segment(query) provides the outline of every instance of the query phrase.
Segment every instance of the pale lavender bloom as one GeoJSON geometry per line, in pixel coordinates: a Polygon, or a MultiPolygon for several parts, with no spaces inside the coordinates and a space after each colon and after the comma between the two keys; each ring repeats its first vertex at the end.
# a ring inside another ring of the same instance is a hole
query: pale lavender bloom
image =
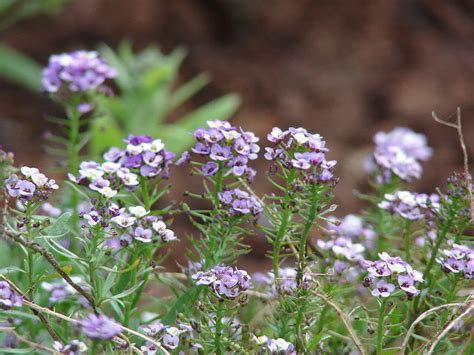
{"type": "Polygon", "coordinates": [[[219,297],[233,299],[239,296],[240,293],[250,288],[250,277],[247,272],[239,269],[226,266],[216,266],[216,267],[205,272],[198,272],[191,277],[196,281],[196,285],[204,285],[212,288],[219,297]]]}
{"type": "Polygon", "coordinates": [[[148,336],[152,337],[156,337],[159,333],[165,329],[165,325],[164,325],[159,321],[155,321],[155,322],[145,325],[144,325],[140,327],[144,333],[148,336]]]}
{"type": "Polygon", "coordinates": [[[42,212],[48,216],[53,217],[59,217],[61,214],[61,209],[54,206],[48,202],[46,202],[42,204],[41,207],[42,212]]]}
{"type": "Polygon", "coordinates": [[[82,331],[87,337],[95,339],[111,339],[118,335],[122,332],[122,326],[114,320],[103,315],[91,314],[84,318],[81,322],[82,331]]]}
{"type": "Polygon", "coordinates": [[[395,285],[394,285],[383,280],[379,280],[376,284],[374,289],[371,292],[373,296],[378,297],[380,297],[379,296],[384,298],[388,297],[393,293],[395,289],[395,285]]]}
{"type": "Polygon", "coordinates": [[[240,215],[251,214],[257,216],[263,209],[260,203],[255,196],[251,195],[246,192],[239,189],[235,189],[218,193],[219,200],[224,208],[228,209],[230,215],[240,215]]]}
{"type": "Polygon", "coordinates": [[[218,161],[226,161],[230,159],[231,157],[231,148],[229,147],[223,147],[217,144],[215,144],[211,146],[210,158],[213,160],[218,161]]]}
{"type": "Polygon", "coordinates": [[[438,263],[440,263],[444,272],[449,273],[458,273],[462,274],[465,279],[472,279],[474,275],[473,269],[474,267],[474,250],[467,246],[463,245],[457,244],[450,242],[451,246],[451,249],[446,249],[442,251],[447,257],[447,259],[442,258],[438,258],[438,263]]]}
{"type": "Polygon", "coordinates": [[[398,276],[398,283],[401,289],[403,290],[412,296],[414,296],[418,295],[420,291],[414,286],[415,279],[414,279],[413,275],[407,274],[403,274],[398,276]]]}
{"type": "Polygon", "coordinates": [[[216,174],[219,169],[219,166],[214,162],[207,162],[202,168],[202,170],[205,176],[212,176],[216,174]]]}
{"type": "Polygon", "coordinates": [[[44,90],[51,93],[55,93],[61,90],[76,92],[84,92],[97,89],[100,86],[108,79],[117,77],[117,71],[111,67],[94,51],[75,51],[70,53],[65,53],[51,56],[47,67],[42,71],[42,84],[44,90]]]}
{"type": "Polygon", "coordinates": [[[262,336],[260,337],[253,337],[256,344],[260,346],[260,351],[264,353],[276,354],[293,355],[297,355],[294,345],[281,338],[273,339],[266,336],[262,336]]]}
{"type": "Polygon", "coordinates": [[[152,230],[150,229],[144,228],[140,226],[138,226],[134,231],[134,237],[135,239],[146,243],[150,243],[152,240],[152,230]]]}
{"type": "Polygon", "coordinates": [[[82,342],[76,339],[75,339],[64,345],[57,341],[56,340],[53,344],[53,348],[59,353],[63,355],[79,355],[85,353],[88,349],[85,343],[82,342]]]}
{"type": "Polygon", "coordinates": [[[20,169],[22,176],[21,180],[16,174],[11,174],[5,182],[6,189],[9,196],[17,199],[21,204],[25,204],[33,200],[36,201],[46,200],[53,191],[59,188],[54,179],[49,179],[37,169],[24,166],[20,169]]]}
{"type": "Polygon", "coordinates": [[[377,205],[381,208],[389,211],[389,212],[398,214],[404,218],[411,220],[418,220],[425,219],[429,221],[440,210],[439,195],[435,194],[430,195],[417,193],[412,193],[408,191],[398,191],[392,194],[385,194],[384,199],[377,205]]]}
{"type": "Polygon", "coordinates": [[[428,160],[432,154],[432,150],[427,145],[426,138],[424,135],[418,134],[406,128],[395,128],[392,132],[386,133],[381,132],[377,133],[374,139],[376,146],[372,159],[374,164],[368,166],[371,173],[375,167],[379,167],[382,173],[378,178],[380,183],[385,183],[391,180],[393,174],[408,182],[421,177],[422,169],[420,161],[428,160]]]}
{"type": "Polygon", "coordinates": [[[23,297],[11,288],[8,282],[4,281],[0,281],[0,309],[5,310],[9,310],[13,307],[21,307],[23,304],[23,297]]]}

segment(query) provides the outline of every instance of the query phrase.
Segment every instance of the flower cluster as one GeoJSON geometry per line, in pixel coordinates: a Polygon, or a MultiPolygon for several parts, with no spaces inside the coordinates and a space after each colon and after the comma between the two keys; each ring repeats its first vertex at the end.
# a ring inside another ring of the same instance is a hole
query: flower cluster
{"type": "Polygon", "coordinates": [[[120,163],[121,167],[130,169],[143,177],[149,178],[159,176],[165,179],[169,177],[169,168],[176,155],[168,150],[160,139],[153,139],[152,137],[144,135],[130,135],[125,141],[127,145],[124,151],[114,147],[104,154],[104,159],[109,162],[116,163],[120,163]]]}
{"type": "Polygon", "coordinates": [[[218,194],[220,203],[224,208],[228,210],[230,215],[246,215],[250,214],[256,217],[263,210],[262,206],[255,196],[251,195],[248,193],[237,188],[231,190],[227,190],[218,194]]]}
{"type": "Polygon", "coordinates": [[[196,281],[196,285],[204,285],[210,287],[219,297],[223,298],[234,299],[238,297],[240,293],[249,289],[250,287],[250,277],[246,271],[226,266],[217,266],[214,268],[205,272],[199,271],[191,277],[196,281]]]}
{"type": "Polygon", "coordinates": [[[122,326],[114,320],[104,315],[100,314],[91,314],[84,318],[81,322],[81,327],[84,334],[88,337],[94,339],[111,339],[118,335],[122,332],[122,326]]]}
{"type": "Polygon", "coordinates": [[[254,340],[259,347],[260,352],[265,353],[276,354],[293,355],[297,355],[294,345],[281,338],[275,339],[269,338],[266,336],[262,336],[258,337],[254,337],[254,340]]]}
{"type": "Polygon", "coordinates": [[[424,135],[416,133],[409,128],[398,127],[388,133],[380,132],[375,135],[374,140],[376,146],[372,158],[372,160],[368,161],[367,168],[370,172],[374,171],[377,167],[380,169],[381,175],[378,182],[383,183],[390,181],[394,174],[403,180],[408,182],[421,177],[422,171],[421,161],[428,160],[432,154],[432,150],[427,144],[427,140],[424,135]]]}
{"type": "Polygon", "coordinates": [[[57,55],[52,55],[49,59],[48,66],[42,71],[42,84],[45,91],[52,93],[56,93],[61,90],[73,92],[87,92],[96,89],[104,83],[107,79],[111,79],[117,77],[117,72],[114,68],[110,67],[104,59],[100,57],[98,53],[94,51],[85,51],[81,50],[57,55]]]}
{"type": "MultiPolygon", "coordinates": [[[[140,327],[143,333],[152,338],[161,344],[166,348],[170,350],[176,349],[179,345],[182,337],[189,334],[193,329],[189,326],[182,323],[177,326],[179,327],[170,326],[162,324],[159,320],[154,322],[140,327]]],[[[143,346],[142,345],[141,350],[148,355],[159,354],[160,352],[158,348],[152,343],[148,342],[143,346]]]]}
{"type": "Polygon", "coordinates": [[[0,309],[5,310],[9,310],[13,307],[21,307],[23,304],[23,297],[11,288],[8,282],[4,281],[0,281],[0,309]]]}
{"type": "Polygon", "coordinates": [[[337,163],[335,160],[326,160],[326,154],[329,150],[325,147],[326,143],[320,134],[310,134],[305,128],[290,128],[284,131],[275,126],[267,138],[274,146],[265,148],[266,152],[263,156],[268,160],[281,162],[286,168],[293,168],[305,172],[304,181],[313,183],[318,182],[326,183],[335,181],[334,172],[334,168],[337,163]]]}
{"type": "Polygon", "coordinates": [[[465,279],[474,279],[474,250],[469,247],[465,245],[461,245],[453,243],[451,249],[447,249],[443,250],[445,258],[440,258],[436,261],[441,264],[442,269],[445,273],[449,273],[462,274],[465,279]]]}
{"type": "Polygon", "coordinates": [[[209,129],[199,128],[194,132],[194,136],[197,142],[191,151],[198,155],[207,157],[211,160],[203,165],[201,169],[204,176],[214,176],[221,168],[224,174],[232,174],[239,177],[244,175],[247,179],[252,180],[256,174],[256,171],[248,166],[249,161],[257,159],[257,156],[260,149],[257,143],[260,139],[252,132],[248,131],[244,131],[233,126],[228,121],[222,121],[216,120],[207,122],[209,129]]]}
{"type": "Polygon", "coordinates": [[[69,355],[79,355],[86,352],[88,349],[85,343],[82,342],[76,339],[75,339],[64,345],[59,342],[60,341],[55,341],[53,345],[54,349],[60,354],[69,355]]]}
{"type": "MultiPolygon", "coordinates": [[[[41,287],[50,294],[49,301],[53,303],[57,303],[63,301],[72,295],[76,293],[76,290],[71,286],[63,279],[53,282],[42,282],[41,287]]],[[[71,278],[74,283],[78,284],[82,284],[82,277],[72,276],[71,278]]],[[[80,285],[83,287],[85,285],[80,285]]]]}
{"type": "Polygon", "coordinates": [[[59,187],[53,179],[49,179],[36,168],[32,168],[25,166],[20,169],[22,176],[19,178],[16,174],[12,174],[6,181],[6,185],[7,191],[10,197],[18,199],[23,205],[29,202],[36,202],[46,200],[53,191],[58,189],[59,187]]]}
{"type": "Polygon", "coordinates": [[[384,198],[385,199],[378,204],[379,207],[388,211],[393,214],[397,214],[406,219],[414,221],[424,219],[428,221],[432,220],[434,216],[439,210],[440,207],[438,194],[433,194],[429,195],[421,193],[414,193],[407,191],[397,191],[392,194],[385,194],[384,198]]]}
{"type": "Polygon", "coordinates": [[[169,174],[169,169],[175,154],[167,150],[160,139],[153,140],[150,136],[130,136],[126,141],[128,145],[124,151],[114,147],[104,154],[105,162],[101,164],[93,161],[86,161],[81,163],[78,178],[69,173],[70,180],[80,185],[87,186],[92,190],[99,192],[104,198],[113,198],[121,188],[125,188],[129,190],[135,189],[140,183],[139,176],[148,178],[159,176],[163,178],[168,178],[169,174]]]}
{"type": "Polygon", "coordinates": [[[116,216],[111,219],[111,220],[119,231],[121,236],[120,239],[122,245],[128,245],[134,240],[135,240],[145,243],[150,243],[157,240],[157,236],[161,242],[165,243],[177,239],[174,232],[168,228],[164,222],[156,216],[149,216],[150,211],[146,211],[143,206],[128,207],[128,214],[124,208],[119,210],[116,216]]]}
{"type": "MultiPolygon", "coordinates": [[[[281,291],[288,295],[293,295],[297,289],[297,270],[293,268],[289,267],[279,268],[279,287],[281,291]]],[[[269,272],[265,273],[257,273],[253,275],[252,279],[256,285],[263,285],[265,288],[264,292],[274,295],[278,295],[277,285],[276,287],[275,277],[273,272],[269,272]]],[[[308,272],[303,275],[302,289],[308,289],[311,285],[313,281],[312,277],[308,272]]]]}
{"type": "Polygon", "coordinates": [[[391,282],[396,282],[399,288],[407,294],[409,299],[417,295],[421,292],[415,287],[415,283],[424,281],[422,273],[414,269],[406,262],[399,257],[391,257],[388,253],[384,252],[379,254],[380,260],[372,261],[365,261],[364,264],[366,267],[368,274],[364,281],[364,286],[368,287],[374,284],[374,286],[371,292],[374,297],[389,297],[395,290],[397,286],[391,282]]]}

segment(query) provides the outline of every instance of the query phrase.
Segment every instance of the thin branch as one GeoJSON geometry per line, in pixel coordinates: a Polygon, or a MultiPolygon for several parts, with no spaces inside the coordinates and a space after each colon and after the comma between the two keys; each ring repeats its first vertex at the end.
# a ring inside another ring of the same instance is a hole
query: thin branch
{"type": "MultiPolygon", "coordinates": [[[[62,342],[62,340],[56,332],[49,323],[49,322],[46,317],[45,317],[35,309],[31,307],[30,308],[35,316],[41,321],[52,338],[56,341],[62,342]]],[[[22,296],[25,304],[30,301],[27,295],[20,290],[15,284],[8,279],[2,275],[0,273],[0,279],[1,279],[8,283],[14,290],[14,291],[22,296]]]]}
{"type": "Polygon", "coordinates": [[[457,108],[456,123],[448,122],[439,118],[433,110],[432,115],[433,119],[437,122],[448,127],[456,129],[458,136],[459,143],[463,154],[463,163],[464,173],[466,181],[468,192],[470,205],[471,219],[471,223],[474,223],[474,209],[473,186],[473,182],[472,177],[469,172],[469,162],[468,151],[464,140],[464,136],[462,128],[461,110],[460,107],[457,108]]]}
{"type": "Polygon", "coordinates": [[[325,295],[315,291],[311,292],[317,297],[323,300],[327,304],[333,308],[339,316],[344,324],[351,338],[355,345],[358,349],[361,355],[365,355],[366,352],[363,346],[354,329],[342,310],[340,309],[338,305],[333,302],[325,295]]]}
{"type": "Polygon", "coordinates": [[[469,307],[461,314],[450,322],[443,330],[434,340],[429,350],[428,349],[427,355],[433,354],[436,348],[439,343],[446,335],[456,324],[459,321],[470,314],[474,309],[474,303],[471,303],[469,307]]]}
{"type": "Polygon", "coordinates": [[[38,343],[36,343],[32,341],[27,338],[22,336],[16,332],[14,328],[8,327],[0,327],[0,332],[4,332],[9,333],[15,335],[17,339],[31,347],[54,354],[58,353],[53,349],[38,343]]]}
{"type": "MultiPolygon", "coordinates": [[[[48,314],[69,322],[77,325],[81,325],[81,321],[72,318],[62,314],[40,306],[32,302],[26,301],[25,300],[25,304],[34,309],[42,313],[48,314]]],[[[147,336],[133,330],[122,325],[121,326],[122,330],[126,332],[134,335],[141,338],[146,341],[156,346],[163,354],[167,355],[171,354],[164,348],[163,348],[161,344],[155,340],[147,336]]],[[[122,336],[121,339],[127,339],[122,336]]]]}
{"type": "Polygon", "coordinates": [[[457,307],[461,307],[466,305],[466,303],[449,303],[451,304],[446,304],[435,307],[428,310],[423,313],[413,322],[408,330],[406,335],[401,346],[400,354],[404,354],[408,345],[409,341],[411,337],[414,332],[416,325],[422,321],[424,319],[434,313],[435,313],[440,310],[446,308],[457,307]]]}
{"type": "Polygon", "coordinates": [[[80,286],[71,279],[68,274],[64,271],[51,253],[36,243],[25,241],[21,236],[7,230],[3,227],[4,234],[25,247],[37,253],[41,254],[64,280],[88,301],[91,306],[94,310],[96,312],[95,302],[91,295],[88,293],[80,286]]]}

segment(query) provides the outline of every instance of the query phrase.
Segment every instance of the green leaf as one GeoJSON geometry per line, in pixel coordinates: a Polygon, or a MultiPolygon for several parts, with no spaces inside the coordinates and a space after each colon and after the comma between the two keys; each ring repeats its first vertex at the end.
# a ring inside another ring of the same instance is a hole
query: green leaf
{"type": "Polygon", "coordinates": [[[41,235],[44,238],[57,238],[62,237],[67,234],[71,230],[71,226],[69,225],[69,221],[72,215],[72,212],[65,212],[57,218],[51,221],[51,225],[43,229],[41,235]]]}
{"type": "Polygon", "coordinates": [[[35,352],[35,349],[31,348],[0,348],[0,353],[3,354],[31,354],[35,352]]]}
{"type": "Polygon", "coordinates": [[[209,83],[210,79],[208,75],[203,73],[195,77],[191,80],[187,82],[177,89],[172,93],[168,105],[168,110],[170,111],[174,109],[188,100],[192,97],[204,87],[209,83]]]}
{"type": "Polygon", "coordinates": [[[166,315],[161,321],[165,324],[175,324],[177,315],[187,308],[194,304],[200,292],[200,288],[196,287],[192,287],[179,297],[166,315]]]}
{"type": "Polygon", "coordinates": [[[0,76],[23,87],[32,91],[39,92],[41,89],[41,66],[30,58],[5,45],[0,45],[0,76]]]}
{"type": "Polygon", "coordinates": [[[89,147],[91,152],[94,156],[98,156],[108,149],[113,146],[121,146],[123,142],[122,141],[125,135],[114,120],[109,116],[101,116],[103,117],[98,117],[93,120],[90,129],[90,143],[89,147]]]}
{"type": "Polygon", "coordinates": [[[204,125],[207,120],[211,120],[218,119],[225,120],[235,113],[241,101],[237,94],[228,94],[212,101],[191,112],[178,121],[178,125],[189,132],[193,132],[197,128],[204,125]]]}
{"type": "Polygon", "coordinates": [[[26,273],[26,271],[22,270],[22,269],[15,266],[11,266],[7,267],[0,269],[0,274],[4,275],[7,274],[17,272],[26,273]]]}
{"type": "Polygon", "coordinates": [[[144,281],[143,281],[136,284],[132,287],[130,289],[126,290],[123,292],[119,294],[113,296],[112,298],[116,299],[120,299],[125,297],[133,293],[134,292],[143,285],[144,281]]]}

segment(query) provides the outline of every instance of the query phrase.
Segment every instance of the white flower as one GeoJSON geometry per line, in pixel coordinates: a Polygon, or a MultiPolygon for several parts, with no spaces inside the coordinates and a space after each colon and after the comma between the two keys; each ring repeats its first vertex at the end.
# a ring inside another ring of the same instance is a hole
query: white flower
{"type": "Polygon", "coordinates": [[[113,173],[117,172],[121,165],[120,163],[109,162],[105,162],[101,165],[101,169],[105,172],[109,173],[113,173]]]}
{"type": "Polygon", "coordinates": [[[124,185],[129,186],[135,186],[139,184],[138,177],[136,174],[128,172],[123,172],[119,170],[117,173],[117,174],[122,181],[124,185]]]}
{"type": "Polygon", "coordinates": [[[90,180],[93,180],[97,178],[101,177],[104,175],[104,171],[97,169],[91,168],[87,168],[89,169],[81,169],[79,170],[80,176],[82,176],[90,180]]]}
{"type": "Polygon", "coordinates": [[[140,206],[135,206],[133,207],[129,207],[129,210],[132,215],[138,218],[141,218],[151,212],[146,210],[144,207],[140,206]]]}
{"type": "Polygon", "coordinates": [[[117,193],[117,191],[110,188],[111,187],[106,186],[98,190],[99,193],[103,196],[107,198],[111,198],[115,196],[117,193]]]}
{"type": "Polygon", "coordinates": [[[131,154],[133,155],[137,155],[143,152],[143,147],[140,145],[127,144],[126,151],[131,154]]]}
{"type": "Polygon", "coordinates": [[[150,146],[149,150],[155,153],[157,153],[161,151],[165,146],[161,140],[162,139],[155,139],[150,145],[150,146]]]}
{"type": "Polygon", "coordinates": [[[162,239],[164,242],[168,242],[174,240],[178,239],[177,238],[174,232],[175,231],[169,230],[171,229],[166,229],[165,231],[160,234],[162,239]]]}
{"type": "Polygon", "coordinates": [[[309,138],[308,139],[307,135],[302,132],[298,132],[298,133],[293,134],[293,138],[300,144],[304,144],[304,143],[308,142],[309,138]]]}
{"type": "Polygon", "coordinates": [[[166,230],[166,225],[163,221],[159,220],[160,221],[153,222],[152,226],[155,231],[161,234],[162,233],[166,230]]]}
{"type": "Polygon", "coordinates": [[[34,174],[38,174],[39,172],[40,171],[36,168],[32,168],[25,166],[23,166],[20,170],[23,175],[28,178],[34,174]]]}
{"type": "Polygon", "coordinates": [[[124,228],[126,228],[134,224],[136,220],[136,218],[131,216],[126,216],[128,215],[121,214],[121,215],[114,217],[110,220],[112,221],[120,226],[124,228]]]}
{"type": "Polygon", "coordinates": [[[41,187],[48,183],[48,179],[44,174],[40,173],[34,173],[32,174],[31,175],[31,179],[36,186],[41,187]]]}

